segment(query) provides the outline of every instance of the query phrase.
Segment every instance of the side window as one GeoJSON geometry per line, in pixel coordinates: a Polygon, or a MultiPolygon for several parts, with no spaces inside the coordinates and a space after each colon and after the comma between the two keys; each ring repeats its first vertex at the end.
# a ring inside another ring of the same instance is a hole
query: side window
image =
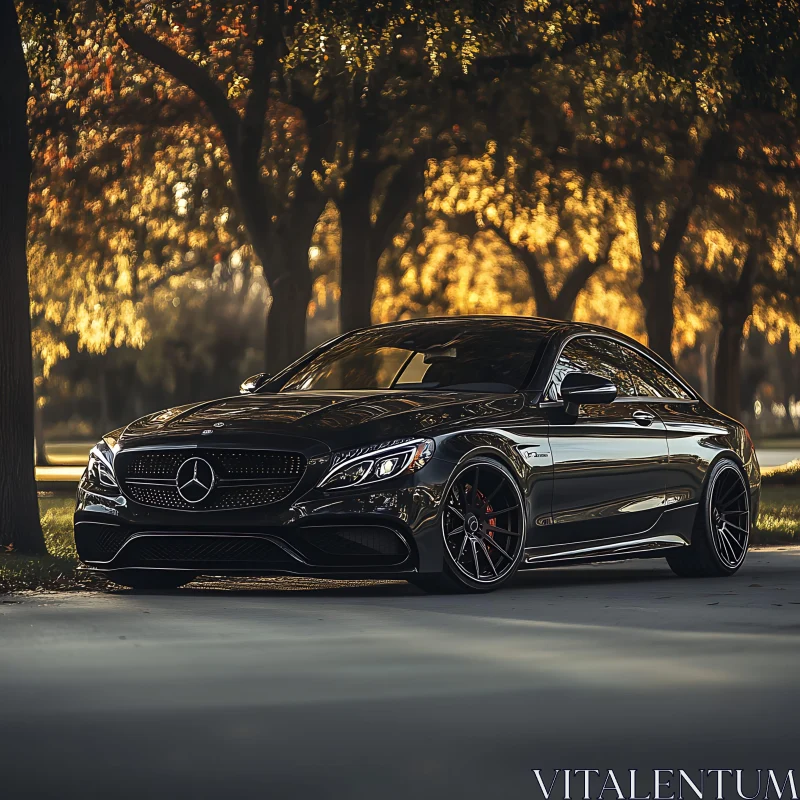
{"type": "Polygon", "coordinates": [[[599,337],[580,337],[570,341],[563,350],[554,369],[546,396],[548,400],[561,400],[560,389],[561,383],[566,376],[573,372],[591,373],[612,381],[617,387],[619,396],[635,396],[636,391],[621,351],[613,341],[599,337]]]}
{"type": "Polygon", "coordinates": [[[629,369],[634,381],[637,395],[644,397],[654,397],[676,399],[692,399],[690,394],[667,373],[652,361],[636,351],[624,345],[620,345],[626,359],[629,369]]]}

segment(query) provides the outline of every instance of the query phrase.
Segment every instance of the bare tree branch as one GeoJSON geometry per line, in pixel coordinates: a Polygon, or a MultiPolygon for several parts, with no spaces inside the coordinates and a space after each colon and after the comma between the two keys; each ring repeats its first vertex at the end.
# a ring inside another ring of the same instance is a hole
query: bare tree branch
{"type": "Polygon", "coordinates": [[[227,142],[239,144],[240,117],[230,105],[220,85],[212,79],[204,69],[150,35],[127,23],[123,23],[118,26],[118,31],[123,41],[134,51],[163,69],[196,93],[199,98],[204,102],[227,142]]]}

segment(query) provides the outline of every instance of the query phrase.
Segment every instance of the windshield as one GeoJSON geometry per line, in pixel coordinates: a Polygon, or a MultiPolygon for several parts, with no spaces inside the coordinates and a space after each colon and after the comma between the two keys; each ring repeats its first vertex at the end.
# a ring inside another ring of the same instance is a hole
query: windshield
{"type": "Polygon", "coordinates": [[[535,354],[543,336],[540,331],[507,325],[477,326],[465,331],[460,326],[449,324],[439,325],[402,326],[358,332],[334,344],[297,369],[285,381],[280,391],[394,389],[411,390],[449,389],[469,391],[512,392],[521,387],[529,374],[535,354]]]}

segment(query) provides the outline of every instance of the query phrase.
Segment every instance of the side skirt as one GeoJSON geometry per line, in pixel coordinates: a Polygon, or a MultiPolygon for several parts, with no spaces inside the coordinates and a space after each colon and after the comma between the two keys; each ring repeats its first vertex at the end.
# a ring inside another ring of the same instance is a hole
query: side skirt
{"type": "Polygon", "coordinates": [[[651,529],[637,534],[606,539],[526,548],[519,569],[529,569],[561,562],[588,561],[618,558],[652,556],[660,555],[662,551],[690,545],[691,524],[686,525],[694,516],[697,503],[693,503],[667,512],[661,518],[651,529]],[[687,529],[687,534],[676,532],[687,529]]]}

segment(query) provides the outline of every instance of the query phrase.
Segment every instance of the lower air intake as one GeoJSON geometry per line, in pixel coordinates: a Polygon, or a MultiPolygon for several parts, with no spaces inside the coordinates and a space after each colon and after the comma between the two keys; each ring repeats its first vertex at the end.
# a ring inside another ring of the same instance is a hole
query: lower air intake
{"type": "Polygon", "coordinates": [[[400,537],[393,531],[387,528],[366,526],[354,526],[345,528],[328,527],[304,530],[300,535],[304,541],[326,554],[341,556],[389,556],[406,557],[408,548],[400,537]]]}
{"type": "Polygon", "coordinates": [[[89,562],[104,562],[112,560],[129,536],[127,532],[121,530],[115,526],[106,526],[93,524],[79,523],[75,529],[75,538],[76,548],[81,560],[89,562]]]}
{"type": "Polygon", "coordinates": [[[189,564],[245,564],[265,569],[297,562],[281,548],[267,540],[256,537],[232,536],[151,535],[137,538],[126,547],[120,558],[128,564],[140,566],[151,566],[174,563],[189,564]]]}

